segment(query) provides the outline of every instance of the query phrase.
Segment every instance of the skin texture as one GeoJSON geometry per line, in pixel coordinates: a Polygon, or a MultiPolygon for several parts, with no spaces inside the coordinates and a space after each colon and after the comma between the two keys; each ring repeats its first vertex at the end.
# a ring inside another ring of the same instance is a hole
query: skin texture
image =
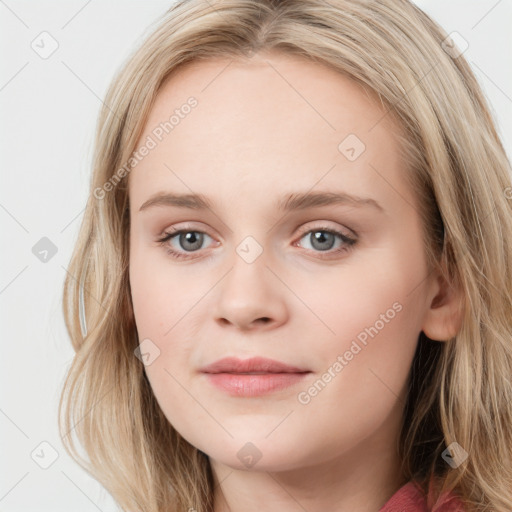
{"type": "Polygon", "coordinates": [[[130,281],[139,341],[149,338],[161,352],[145,369],[155,395],[167,419],[186,440],[209,456],[216,481],[215,511],[378,510],[404,482],[398,468],[397,448],[408,375],[421,329],[434,340],[448,340],[458,328],[455,300],[438,274],[427,270],[420,219],[415,198],[402,176],[407,172],[394,136],[398,129],[380,105],[349,79],[319,64],[275,53],[260,53],[245,61],[218,59],[189,64],[171,76],[159,93],[138,145],[192,95],[199,103],[134,167],[129,176],[130,212],[130,281]],[[264,356],[312,371],[303,381],[291,387],[260,397],[232,397],[212,386],[198,369],[225,356],[264,356]],[[293,192],[343,192],[376,200],[384,210],[347,203],[284,213],[276,209],[277,201],[293,192]],[[155,206],[139,211],[141,205],[158,192],[205,194],[214,206],[203,211],[171,206],[155,206]],[[157,241],[173,227],[206,234],[198,250],[176,237],[162,245],[157,241]],[[338,372],[332,368],[366,329],[377,325],[377,332],[338,372]],[[337,147],[351,133],[365,143],[365,150],[352,162],[337,147]],[[314,245],[313,234],[321,228],[333,229],[358,240],[350,247],[337,237],[314,245]],[[241,243],[250,235],[263,251],[251,264],[237,253],[237,247],[254,248],[241,243]],[[305,404],[297,397],[330,369],[331,380],[305,404]],[[259,459],[251,466],[238,456],[241,449],[259,459]],[[173,259],[166,247],[187,255],[190,259],[173,259]]]}

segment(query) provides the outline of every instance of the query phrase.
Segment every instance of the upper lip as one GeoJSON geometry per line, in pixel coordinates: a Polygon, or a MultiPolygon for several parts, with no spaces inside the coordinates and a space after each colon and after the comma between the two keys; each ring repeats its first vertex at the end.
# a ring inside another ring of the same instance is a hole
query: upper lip
{"type": "Polygon", "coordinates": [[[205,373],[244,373],[253,372],[276,373],[302,373],[310,371],[308,370],[286,364],[282,362],[262,357],[255,357],[243,360],[235,357],[225,357],[214,362],[202,368],[201,371],[205,373]]]}

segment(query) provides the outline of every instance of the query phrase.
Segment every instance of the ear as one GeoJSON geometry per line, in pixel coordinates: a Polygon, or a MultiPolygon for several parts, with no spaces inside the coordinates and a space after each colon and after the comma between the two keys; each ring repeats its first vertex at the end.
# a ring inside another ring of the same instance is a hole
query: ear
{"type": "Polygon", "coordinates": [[[422,329],[426,336],[432,340],[441,341],[448,341],[456,336],[460,329],[462,324],[463,312],[463,292],[460,285],[449,281],[445,277],[446,273],[437,268],[430,282],[429,294],[427,298],[429,306],[425,313],[422,329]]]}

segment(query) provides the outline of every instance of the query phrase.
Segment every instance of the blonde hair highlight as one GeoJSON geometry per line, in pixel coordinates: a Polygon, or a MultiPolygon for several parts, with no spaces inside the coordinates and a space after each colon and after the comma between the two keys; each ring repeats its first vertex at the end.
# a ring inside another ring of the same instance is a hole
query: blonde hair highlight
{"type": "MultiPolygon", "coordinates": [[[[188,62],[215,57],[243,58],[267,49],[310,59],[345,74],[375,96],[403,129],[400,148],[411,172],[406,175],[418,197],[425,229],[426,251],[430,267],[441,269],[446,280],[464,291],[463,325],[455,338],[439,344],[421,333],[412,368],[399,449],[406,477],[420,482],[427,494],[429,482],[435,477],[435,496],[454,489],[471,512],[510,512],[512,506],[512,213],[510,165],[480,86],[463,56],[452,58],[440,47],[446,31],[408,0],[261,0],[178,1],[118,72],[109,89],[98,121],[90,191],[100,188],[130,159],[156,96],[166,79],[180,66],[188,62]],[[449,468],[440,455],[454,440],[468,452],[469,458],[456,469],[449,468]]],[[[126,178],[100,199],[90,194],[64,285],[63,303],[66,326],[76,353],[65,382],[59,406],[59,426],[67,451],[110,492],[122,509],[147,512],[182,511],[212,512],[213,508],[213,479],[207,456],[185,441],[167,420],[156,401],[140,361],[133,354],[139,342],[132,310],[129,277],[129,202],[126,178]],[[79,299],[81,277],[83,281],[87,335],[80,330],[79,299]],[[76,435],[89,460],[80,455],[72,435],[76,435]]]]}

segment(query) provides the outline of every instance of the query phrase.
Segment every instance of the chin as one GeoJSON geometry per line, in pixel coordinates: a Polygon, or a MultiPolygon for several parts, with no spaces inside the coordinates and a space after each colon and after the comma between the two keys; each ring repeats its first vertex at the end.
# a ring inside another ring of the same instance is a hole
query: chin
{"type": "Polygon", "coordinates": [[[304,445],[304,436],[301,437],[302,441],[293,439],[289,436],[272,438],[273,433],[267,438],[248,429],[244,433],[230,432],[234,435],[233,439],[227,435],[212,439],[206,439],[202,437],[200,442],[195,443],[193,439],[189,441],[210,458],[233,469],[248,471],[268,471],[273,472],[290,470],[305,466],[312,460],[311,456],[304,445]],[[288,439],[289,443],[283,443],[283,439],[288,439]]]}

